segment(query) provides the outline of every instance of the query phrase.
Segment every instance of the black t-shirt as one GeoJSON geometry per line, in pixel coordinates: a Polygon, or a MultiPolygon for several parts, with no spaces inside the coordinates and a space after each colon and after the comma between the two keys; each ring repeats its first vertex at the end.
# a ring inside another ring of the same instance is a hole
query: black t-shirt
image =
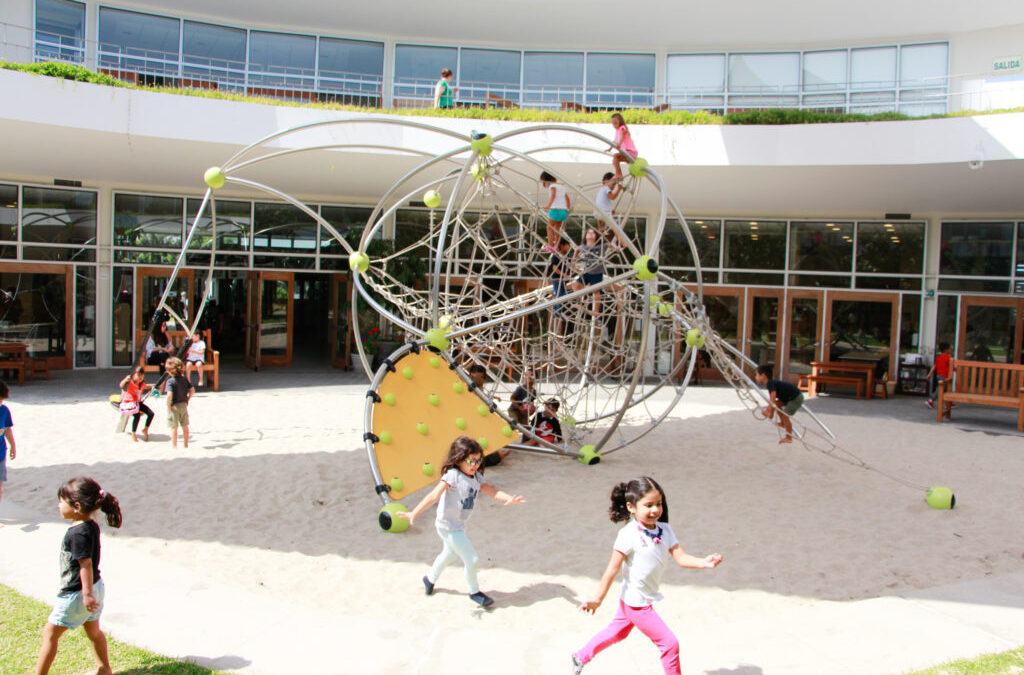
{"type": "Polygon", "coordinates": [[[552,436],[557,441],[561,441],[562,437],[562,432],[558,418],[547,416],[544,412],[540,412],[535,417],[533,425],[534,431],[538,436],[552,436]]]}
{"type": "Polygon", "coordinates": [[[778,400],[784,404],[789,402],[801,394],[797,386],[786,381],[775,379],[769,379],[767,386],[768,392],[775,392],[778,400]]]}
{"type": "Polygon", "coordinates": [[[171,400],[171,404],[184,403],[188,402],[188,391],[193,388],[190,382],[183,375],[169,378],[167,385],[170,390],[171,400]]]}
{"type": "Polygon", "coordinates": [[[57,595],[65,595],[82,590],[79,560],[87,558],[91,559],[94,583],[100,579],[100,532],[98,524],[93,520],[88,520],[74,525],[67,530],[62,543],[60,558],[61,570],[61,588],[57,595]]]}
{"type": "Polygon", "coordinates": [[[547,276],[555,282],[559,282],[563,281],[566,274],[565,263],[562,256],[556,253],[551,255],[547,267],[547,276]]]}

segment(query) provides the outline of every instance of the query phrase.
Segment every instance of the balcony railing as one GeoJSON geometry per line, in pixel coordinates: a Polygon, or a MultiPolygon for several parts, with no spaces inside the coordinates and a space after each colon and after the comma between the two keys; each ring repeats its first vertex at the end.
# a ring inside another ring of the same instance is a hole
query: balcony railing
{"type": "MultiPolygon", "coordinates": [[[[787,108],[836,113],[866,113],[897,112],[916,117],[962,110],[983,111],[1024,106],[1024,75],[995,76],[984,72],[918,81],[909,86],[898,82],[862,82],[792,87],[757,87],[730,90],[672,87],[659,91],[643,88],[576,86],[528,86],[506,83],[457,81],[456,106],[550,109],[597,111],[628,108],[704,111],[720,114],[744,110],[787,108]]],[[[218,90],[246,95],[304,102],[333,102],[371,107],[424,108],[433,106],[435,79],[396,78],[386,82],[384,75],[282,67],[145,50],[123,49],[0,22],[0,58],[15,62],[61,61],[85,65],[129,82],[144,85],[218,90]]]]}

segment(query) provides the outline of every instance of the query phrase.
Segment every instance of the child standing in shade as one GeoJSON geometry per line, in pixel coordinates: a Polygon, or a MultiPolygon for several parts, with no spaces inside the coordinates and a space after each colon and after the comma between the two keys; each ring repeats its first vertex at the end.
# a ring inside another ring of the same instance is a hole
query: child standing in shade
{"type": "Polygon", "coordinates": [[[548,215],[548,222],[546,231],[548,244],[545,250],[551,253],[555,253],[562,226],[566,219],[571,208],[571,201],[564,184],[558,183],[555,177],[545,170],[540,177],[541,183],[549,193],[549,199],[546,208],[548,215]]]}
{"type": "Polygon", "coordinates": [[[190,343],[186,354],[185,373],[185,378],[191,382],[191,373],[194,369],[197,374],[197,386],[204,387],[204,372],[202,367],[205,363],[205,355],[207,346],[199,332],[194,332],[190,337],[190,343]]]}
{"type": "Polygon", "coordinates": [[[653,608],[653,602],[663,599],[659,589],[661,576],[669,559],[684,568],[711,569],[721,563],[723,557],[719,553],[699,558],[684,552],[668,522],[668,506],[663,490],[653,478],[643,477],[616,485],[611,492],[610,518],[614,522],[626,522],[617,535],[609,563],[600,581],[597,593],[580,607],[582,611],[592,613],[600,606],[619,571],[625,566],[617,613],[611,623],[594,637],[585,647],[572,655],[572,674],[577,675],[601,651],[627,637],[635,626],[659,647],[664,674],[680,675],[679,641],[653,608]]]}
{"type": "Polygon", "coordinates": [[[621,180],[622,176],[621,163],[625,162],[630,165],[638,156],[638,152],[635,146],[628,128],[624,121],[623,116],[619,113],[614,113],[610,119],[615,129],[615,144],[622,150],[617,150],[613,157],[614,176],[616,181],[621,180]]]}
{"type": "Polygon", "coordinates": [[[435,521],[436,529],[443,543],[443,550],[436,558],[429,573],[422,579],[427,595],[431,595],[442,571],[458,557],[463,561],[470,599],[485,608],[494,603],[491,597],[480,591],[477,576],[478,555],[465,533],[465,527],[474,507],[476,496],[481,492],[505,504],[520,504],[525,501],[522,496],[512,495],[497,489],[487,482],[482,473],[483,451],[478,442],[466,436],[459,436],[451,444],[448,456],[442,468],[442,478],[411,512],[398,512],[398,516],[409,520],[411,526],[419,515],[431,505],[440,500],[435,521]]]}
{"type": "Polygon", "coordinates": [[[772,368],[768,365],[759,365],[755,375],[755,380],[759,386],[766,387],[770,394],[771,404],[763,410],[763,414],[771,420],[777,412],[779,421],[776,424],[785,430],[785,436],[779,440],[779,444],[792,443],[792,425],[791,418],[800,408],[804,400],[804,396],[797,386],[789,382],[772,378],[772,368]]]}
{"type": "Polygon", "coordinates": [[[6,461],[8,453],[12,462],[16,457],[16,445],[13,432],[13,423],[10,411],[4,403],[9,396],[9,390],[6,382],[0,381],[0,500],[2,500],[2,492],[3,484],[7,479],[6,461]]]}
{"type": "Polygon", "coordinates": [[[79,476],[67,482],[58,491],[58,507],[62,517],[73,521],[63,539],[60,556],[61,572],[61,588],[44,630],[42,643],[35,671],[36,675],[46,675],[56,655],[60,637],[68,630],[82,626],[92,644],[97,664],[96,675],[111,675],[112,671],[108,657],[106,636],[98,626],[104,599],[104,585],[100,573],[100,527],[91,517],[98,510],[102,510],[110,527],[120,528],[122,516],[117,498],[104,491],[94,479],[79,476]]]}
{"type": "Polygon", "coordinates": [[[193,394],[193,387],[189,381],[184,375],[184,365],[178,357],[171,357],[165,365],[170,376],[165,386],[168,392],[167,402],[168,412],[168,424],[170,428],[172,447],[177,448],[178,426],[181,425],[184,447],[189,448],[189,423],[188,404],[193,394]]]}
{"type": "MultiPolygon", "coordinates": [[[[931,393],[925,402],[929,407],[934,409],[939,387],[939,383],[946,381],[949,377],[952,358],[952,346],[947,342],[940,342],[938,346],[940,353],[936,358],[932,367],[926,375],[926,379],[931,387],[931,393]],[[933,374],[936,378],[932,381],[933,374]]],[[[943,413],[945,417],[951,417],[951,411],[952,403],[944,403],[943,413]]]]}

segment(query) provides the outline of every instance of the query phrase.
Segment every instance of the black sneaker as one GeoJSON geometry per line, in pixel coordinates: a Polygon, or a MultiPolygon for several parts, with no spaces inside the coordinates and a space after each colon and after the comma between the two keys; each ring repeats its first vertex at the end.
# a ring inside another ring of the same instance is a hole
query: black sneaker
{"type": "Polygon", "coordinates": [[[425,594],[428,596],[432,595],[434,591],[434,583],[430,582],[429,578],[425,575],[422,579],[425,589],[425,594]]]}
{"type": "Polygon", "coordinates": [[[483,607],[488,607],[494,603],[494,600],[490,597],[482,592],[477,592],[469,595],[470,599],[477,603],[483,607]]]}

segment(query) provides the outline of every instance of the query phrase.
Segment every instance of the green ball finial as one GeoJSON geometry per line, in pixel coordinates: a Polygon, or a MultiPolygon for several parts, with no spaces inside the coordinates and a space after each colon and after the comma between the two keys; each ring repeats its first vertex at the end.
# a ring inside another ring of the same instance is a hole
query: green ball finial
{"type": "Polygon", "coordinates": [[[492,146],[493,140],[488,134],[479,133],[474,135],[471,144],[472,150],[478,153],[482,157],[486,157],[490,155],[492,151],[492,146]]]}
{"type": "Polygon", "coordinates": [[[379,435],[380,441],[386,445],[390,445],[393,439],[392,434],[388,431],[382,431],[379,435]]]}
{"type": "Polygon", "coordinates": [[[935,509],[942,510],[952,510],[955,506],[955,496],[950,488],[942,486],[934,486],[927,489],[926,500],[929,506],[935,509]]]}
{"type": "Polygon", "coordinates": [[[422,466],[421,470],[423,474],[429,477],[433,476],[435,472],[435,468],[433,464],[429,462],[425,462],[422,466]]]}
{"type": "Polygon", "coordinates": [[[390,481],[390,486],[394,492],[399,492],[403,491],[404,487],[404,482],[401,478],[397,477],[393,477],[390,481]]]}
{"type": "Polygon", "coordinates": [[[639,178],[641,178],[647,174],[647,170],[648,164],[647,160],[637,157],[629,166],[629,171],[632,176],[639,178]]]}
{"type": "Polygon", "coordinates": [[[702,337],[700,331],[695,328],[691,328],[686,331],[686,335],[685,340],[687,345],[692,347],[697,346],[697,341],[702,337]]]}
{"type": "Polygon", "coordinates": [[[440,206],[442,202],[442,198],[440,194],[437,190],[429,190],[423,194],[423,202],[428,208],[435,209],[440,206]]]}
{"type": "Polygon", "coordinates": [[[471,174],[474,179],[481,182],[488,174],[489,170],[486,163],[482,162],[476,162],[471,168],[471,174]]]}
{"type": "Polygon", "coordinates": [[[512,437],[513,433],[513,431],[510,425],[505,425],[502,429],[502,434],[506,437],[512,437]]]}
{"type": "Polygon", "coordinates": [[[486,404],[481,404],[477,406],[477,411],[480,416],[486,416],[489,412],[489,408],[486,404]]]}
{"type": "Polygon", "coordinates": [[[566,425],[568,428],[573,429],[576,427],[577,422],[575,418],[571,415],[567,415],[562,418],[562,423],[566,425]]]}
{"type": "Polygon", "coordinates": [[[439,394],[433,393],[428,396],[428,401],[430,405],[436,407],[440,405],[441,400],[439,394]]]}
{"type": "Polygon", "coordinates": [[[664,316],[668,316],[671,310],[671,305],[663,302],[659,302],[656,306],[657,311],[659,315],[664,316]]]}
{"type": "Polygon", "coordinates": [[[658,270],[658,264],[653,257],[644,255],[636,259],[633,264],[633,268],[637,272],[637,276],[640,280],[645,281],[655,278],[658,270]]]}
{"type": "Polygon", "coordinates": [[[441,361],[438,357],[432,356],[429,360],[429,364],[431,367],[436,369],[439,368],[441,361]]]}
{"type": "Polygon", "coordinates": [[[400,512],[407,512],[410,510],[399,502],[390,502],[383,507],[379,512],[378,517],[378,522],[381,529],[387,532],[396,533],[403,532],[408,529],[410,524],[408,520],[396,515],[400,512]]]}
{"type": "Polygon", "coordinates": [[[455,424],[460,430],[464,430],[467,428],[468,424],[465,418],[461,417],[455,418],[455,424]]]}
{"type": "Polygon", "coordinates": [[[211,188],[216,190],[224,186],[226,181],[226,177],[221,167],[217,166],[213,166],[204,171],[204,182],[211,188]]]}
{"type": "Polygon", "coordinates": [[[450,343],[444,329],[439,327],[437,328],[432,328],[426,331],[425,336],[431,346],[439,351],[443,351],[447,349],[450,343]]]}
{"type": "Polygon", "coordinates": [[[587,465],[594,465],[600,462],[601,457],[600,453],[596,450],[594,445],[584,445],[580,450],[580,456],[576,459],[580,462],[587,465]]]}
{"type": "Polygon", "coordinates": [[[354,272],[365,273],[369,266],[369,256],[365,253],[361,251],[353,251],[349,257],[349,268],[354,272]]]}
{"type": "Polygon", "coordinates": [[[423,435],[427,435],[429,431],[428,426],[426,423],[421,422],[416,425],[416,429],[419,434],[423,435]]]}
{"type": "Polygon", "coordinates": [[[447,331],[449,328],[453,317],[449,314],[445,314],[440,316],[439,321],[439,327],[447,331]]]}
{"type": "Polygon", "coordinates": [[[485,437],[479,437],[477,440],[478,444],[480,445],[482,449],[486,450],[489,446],[489,442],[487,438],[485,437]]]}

